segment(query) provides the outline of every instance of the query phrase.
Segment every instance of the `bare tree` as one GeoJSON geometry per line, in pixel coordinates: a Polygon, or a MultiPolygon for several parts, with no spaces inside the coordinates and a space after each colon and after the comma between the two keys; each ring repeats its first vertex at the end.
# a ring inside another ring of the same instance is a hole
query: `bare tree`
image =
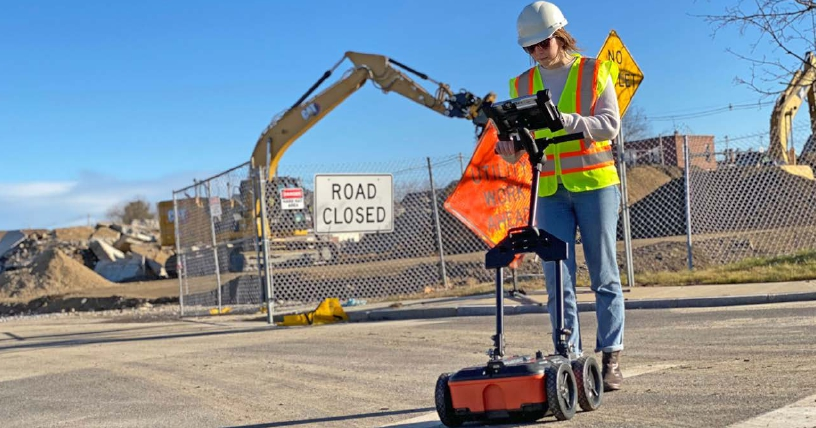
{"type": "Polygon", "coordinates": [[[107,217],[112,220],[124,224],[129,224],[135,220],[146,220],[155,218],[154,214],[151,210],[151,204],[143,197],[137,197],[134,199],[113,207],[108,210],[107,217]]]}
{"type": "Polygon", "coordinates": [[[623,137],[626,141],[634,141],[648,138],[651,131],[651,126],[643,109],[638,106],[632,106],[627,109],[621,121],[621,125],[623,137]]]}
{"type": "Polygon", "coordinates": [[[736,5],[727,7],[721,15],[699,15],[714,26],[715,33],[729,27],[737,27],[741,35],[755,35],[756,39],[750,44],[748,53],[739,53],[730,48],[726,50],[749,64],[749,77],[736,77],[736,83],[747,85],[755,91],[766,96],[776,95],[785,89],[795,71],[812,65],[806,60],[806,53],[816,50],[816,1],[802,0],[737,0],[736,5]],[[770,48],[771,56],[762,52],[764,47],[770,48]]]}

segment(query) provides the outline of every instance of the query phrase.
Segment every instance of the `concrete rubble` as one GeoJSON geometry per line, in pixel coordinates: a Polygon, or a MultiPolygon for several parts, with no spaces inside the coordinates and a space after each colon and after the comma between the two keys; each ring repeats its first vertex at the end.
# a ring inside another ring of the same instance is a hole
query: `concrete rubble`
{"type": "Polygon", "coordinates": [[[128,225],[112,223],[99,223],[95,226],[82,226],[49,230],[27,230],[7,231],[0,235],[0,272],[30,268],[39,255],[50,249],[57,249],[109,281],[116,282],[142,281],[169,278],[165,264],[174,254],[173,249],[161,247],[159,243],[159,226],[157,221],[135,221],[128,225]]]}

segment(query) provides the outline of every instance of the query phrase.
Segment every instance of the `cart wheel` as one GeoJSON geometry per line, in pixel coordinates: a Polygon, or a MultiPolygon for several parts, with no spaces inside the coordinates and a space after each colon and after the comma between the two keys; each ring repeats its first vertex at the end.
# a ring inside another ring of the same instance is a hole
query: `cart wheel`
{"type": "Polygon", "coordinates": [[[578,402],[581,408],[585,411],[592,411],[598,409],[602,403],[603,389],[602,375],[600,367],[596,359],[590,355],[586,355],[572,362],[572,368],[575,376],[578,393],[578,402]]]}
{"type": "Polygon", "coordinates": [[[566,363],[562,363],[555,367],[551,367],[545,370],[546,382],[546,394],[549,409],[557,419],[562,421],[570,419],[576,414],[577,394],[576,379],[570,364],[566,363]]]}
{"type": "Polygon", "coordinates": [[[438,415],[442,423],[449,427],[459,427],[463,422],[454,412],[450,390],[448,384],[448,380],[451,374],[449,373],[445,373],[440,375],[437,381],[435,391],[435,402],[438,415]]]}

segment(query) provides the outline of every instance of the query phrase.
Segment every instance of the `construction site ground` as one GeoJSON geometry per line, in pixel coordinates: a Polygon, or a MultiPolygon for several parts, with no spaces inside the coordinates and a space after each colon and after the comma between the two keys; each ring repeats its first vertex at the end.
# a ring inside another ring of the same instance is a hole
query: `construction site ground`
{"type": "MultiPolygon", "coordinates": [[[[10,320],[0,325],[0,399],[4,427],[53,426],[293,427],[367,427],[442,428],[434,407],[434,385],[439,374],[485,363],[495,325],[493,318],[483,316],[334,324],[318,326],[270,327],[256,317],[226,316],[168,320],[138,317],[141,312],[120,314],[80,313],[10,320]]],[[[648,309],[627,311],[626,347],[621,358],[625,389],[604,395],[602,407],[593,412],[579,411],[568,426],[659,426],[700,427],[811,426],[816,409],[816,392],[812,382],[816,301],[715,308],[648,309]]],[[[548,317],[536,313],[506,317],[508,355],[525,355],[551,349],[548,317]]],[[[596,326],[593,313],[581,314],[583,343],[593,345],[596,326]]],[[[520,426],[541,426],[555,421],[550,415],[537,424],[520,426]]]]}

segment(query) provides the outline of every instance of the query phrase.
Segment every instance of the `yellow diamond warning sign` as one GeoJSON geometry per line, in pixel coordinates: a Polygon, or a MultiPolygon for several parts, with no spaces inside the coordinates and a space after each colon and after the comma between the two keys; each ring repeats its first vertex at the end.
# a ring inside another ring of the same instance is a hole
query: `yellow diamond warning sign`
{"type": "Polygon", "coordinates": [[[611,30],[597,57],[600,60],[609,60],[613,61],[618,65],[619,71],[618,79],[615,85],[619,105],[620,115],[623,116],[640,84],[644,78],[643,73],[618,35],[615,30],[611,30]]]}

